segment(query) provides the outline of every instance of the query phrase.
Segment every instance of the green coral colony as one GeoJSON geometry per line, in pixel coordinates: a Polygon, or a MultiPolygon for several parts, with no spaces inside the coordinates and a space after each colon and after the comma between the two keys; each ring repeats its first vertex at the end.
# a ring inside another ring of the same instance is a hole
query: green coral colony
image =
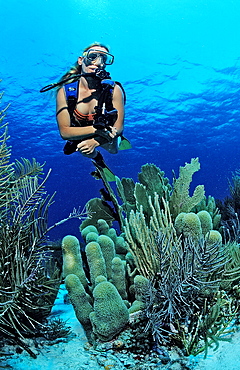
{"type": "MultiPolygon", "coordinates": [[[[168,349],[176,345],[186,355],[207,351],[213,343],[217,349],[220,340],[226,340],[226,335],[238,326],[238,312],[240,269],[239,222],[234,223],[228,234],[222,225],[220,212],[213,197],[206,197],[203,185],[196,186],[191,197],[189,193],[193,174],[201,168],[197,157],[180,169],[178,178],[174,177],[172,186],[161,170],[154,164],[143,165],[136,184],[131,178],[116,178],[117,196],[106,180],[103,173],[101,175],[109,200],[94,198],[87,203],[88,217],[81,222],[79,235],[85,244],[81,249],[79,239],[71,235],[65,236],[62,241],[63,266],[62,271],[66,288],[77,318],[85,331],[88,342],[96,348],[100,344],[111,343],[113,349],[144,353],[149,353],[153,347],[168,349]],[[110,198],[112,206],[108,204],[110,198]]],[[[54,247],[46,242],[46,236],[51,227],[47,227],[47,213],[53,199],[45,193],[44,186],[49,173],[41,183],[42,167],[35,160],[10,163],[10,150],[7,146],[7,125],[1,127],[4,132],[0,138],[0,173],[1,249],[0,262],[1,268],[0,285],[0,328],[3,335],[24,348],[33,356],[31,349],[24,343],[24,338],[35,334],[39,326],[47,339],[69,332],[59,320],[48,325],[44,322],[49,314],[61,282],[60,268],[49,262],[56,261],[50,251],[54,247]]],[[[235,176],[230,194],[237,199],[240,187],[239,176],[235,176]]],[[[66,220],[62,220],[54,226],[72,218],[82,218],[82,214],[75,210],[66,220]]],[[[4,112],[0,114],[1,123],[4,112]]]]}
{"type": "Polygon", "coordinates": [[[82,221],[79,229],[85,245],[84,251],[87,262],[88,277],[81,257],[79,241],[76,237],[69,235],[62,240],[63,258],[63,270],[66,287],[77,317],[84,329],[89,343],[93,344],[110,341],[121,344],[125,348],[135,350],[126,343],[139,337],[139,343],[143,332],[146,340],[150,333],[151,343],[150,347],[142,345],[143,352],[155,345],[169,347],[176,344],[186,355],[207,351],[213,343],[217,349],[220,340],[225,340],[224,335],[234,330],[231,324],[237,317],[238,305],[240,268],[238,263],[240,258],[239,245],[235,242],[223,242],[223,233],[221,225],[221,215],[212,196],[206,197],[203,185],[197,186],[190,197],[189,190],[193,174],[201,168],[197,157],[180,169],[179,178],[175,178],[172,186],[159,168],[152,164],[142,165],[138,183],[128,178],[116,179],[118,198],[103,176],[103,180],[115,207],[114,214],[101,199],[95,198],[88,202],[87,209],[91,210],[89,217],[82,221]],[[115,220],[120,223],[120,236],[112,225],[115,220]]]}

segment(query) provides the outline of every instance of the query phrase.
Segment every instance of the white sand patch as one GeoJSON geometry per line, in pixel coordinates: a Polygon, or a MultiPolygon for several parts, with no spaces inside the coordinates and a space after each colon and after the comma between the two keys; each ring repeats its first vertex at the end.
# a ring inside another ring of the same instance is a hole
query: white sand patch
{"type": "Polygon", "coordinates": [[[204,354],[200,354],[194,359],[197,363],[193,370],[240,370],[240,332],[238,332],[234,334],[233,333],[231,342],[225,342],[221,341],[218,349],[214,351],[214,346],[208,350],[207,358],[204,360],[204,354]]]}
{"type": "MultiPolygon", "coordinates": [[[[70,326],[75,336],[71,338],[53,345],[45,345],[39,349],[39,353],[36,359],[32,358],[28,353],[24,351],[20,354],[15,354],[12,358],[7,361],[7,365],[10,365],[15,370],[101,370],[106,369],[108,362],[112,360],[111,364],[116,363],[109,366],[114,370],[125,369],[124,365],[112,355],[108,354],[102,354],[101,366],[95,356],[91,351],[84,349],[84,345],[86,345],[87,341],[82,327],[76,318],[72,305],[64,303],[64,296],[67,292],[62,285],[52,311],[51,317],[58,317],[67,322],[67,326],[70,326]]],[[[196,357],[190,356],[189,361],[191,370],[240,370],[240,332],[233,334],[231,342],[220,342],[219,348],[215,351],[210,348],[206,359],[204,359],[204,354],[200,354],[196,357]]],[[[166,365],[160,366],[156,365],[156,369],[166,369],[166,365]]]]}
{"type": "Polygon", "coordinates": [[[47,345],[42,348],[40,348],[39,353],[36,359],[32,358],[28,353],[24,351],[20,354],[16,354],[6,362],[15,370],[81,370],[92,369],[94,370],[103,369],[103,367],[98,365],[94,356],[83,348],[87,341],[82,327],[76,318],[73,308],[71,304],[65,304],[63,299],[66,291],[62,285],[52,310],[52,317],[60,317],[62,320],[67,321],[67,326],[70,326],[73,332],[76,336],[65,342],[61,342],[53,345],[47,345]]]}

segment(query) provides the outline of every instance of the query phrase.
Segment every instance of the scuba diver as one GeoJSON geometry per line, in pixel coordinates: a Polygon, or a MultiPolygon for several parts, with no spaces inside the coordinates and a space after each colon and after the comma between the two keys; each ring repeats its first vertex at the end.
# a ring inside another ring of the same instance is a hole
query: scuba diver
{"type": "MultiPolygon", "coordinates": [[[[108,181],[115,181],[115,176],[106,164],[101,153],[97,148],[102,147],[110,153],[115,154],[121,149],[120,144],[122,142],[123,149],[130,147],[130,143],[123,137],[125,93],[120,83],[112,81],[109,73],[105,69],[107,65],[111,65],[114,60],[114,56],[109,53],[109,48],[100,43],[96,42],[84,49],[82,56],[79,57],[74,67],[62,77],[62,79],[56,84],[49,85],[42,89],[41,93],[54,87],[58,86],[56,106],[56,115],[59,131],[62,138],[67,141],[64,147],[64,153],[68,155],[78,151],[84,156],[92,159],[93,163],[97,169],[103,170],[108,181]]],[[[91,174],[97,178],[98,170],[91,174]]]]}

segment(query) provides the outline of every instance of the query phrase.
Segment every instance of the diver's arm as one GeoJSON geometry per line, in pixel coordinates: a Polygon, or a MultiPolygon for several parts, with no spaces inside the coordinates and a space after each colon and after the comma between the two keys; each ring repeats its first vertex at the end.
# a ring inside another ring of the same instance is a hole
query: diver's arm
{"type": "Polygon", "coordinates": [[[56,108],[57,114],[57,121],[60,134],[63,140],[79,140],[87,138],[92,137],[96,130],[93,126],[79,127],[71,127],[70,122],[70,116],[67,108],[67,104],[64,91],[62,87],[58,92],[57,97],[57,104],[56,108]]]}
{"type": "Polygon", "coordinates": [[[117,119],[114,124],[113,127],[117,129],[117,134],[119,135],[123,132],[124,126],[124,99],[122,89],[116,84],[114,88],[113,95],[113,107],[118,111],[118,115],[117,119]]]}

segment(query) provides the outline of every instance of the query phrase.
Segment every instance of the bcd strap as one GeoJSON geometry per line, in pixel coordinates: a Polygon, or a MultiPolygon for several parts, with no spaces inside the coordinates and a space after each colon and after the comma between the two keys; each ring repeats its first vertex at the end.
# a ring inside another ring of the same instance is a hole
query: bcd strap
{"type": "Polygon", "coordinates": [[[68,103],[68,108],[70,116],[72,116],[74,110],[77,102],[78,92],[78,88],[79,82],[78,80],[64,85],[65,94],[67,103],[68,103]]]}
{"type": "MultiPolygon", "coordinates": [[[[97,109],[98,113],[102,109],[103,103],[111,104],[112,100],[112,95],[115,84],[118,84],[122,90],[124,95],[124,104],[126,101],[126,95],[124,90],[122,86],[119,82],[107,79],[101,81],[102,87],[103,85],[103,90],[99,99],[97,109]]],[[[70,116],[71,118],[72,116],[77,103],[78,92],[79,82],[77,79],[76,81],[66,84],[62,87],[64,87],[66,99],[70,116]]],[[[112,107],[108,107],[110,108],[109,110],[113,109],[112,107]]]]}

